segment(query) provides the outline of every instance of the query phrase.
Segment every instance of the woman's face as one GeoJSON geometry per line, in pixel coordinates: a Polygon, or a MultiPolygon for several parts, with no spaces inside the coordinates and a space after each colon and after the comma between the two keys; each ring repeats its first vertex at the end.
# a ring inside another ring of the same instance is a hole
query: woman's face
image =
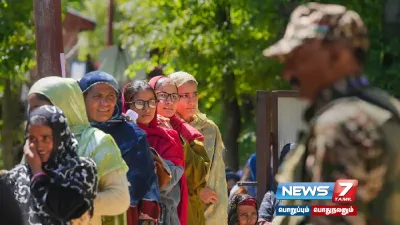
{"type": "Polygon", "coordinates": [[[53,150],[53,134],[52,130],[49,126],[41,125],[29,125],[28,132],[28,137],[29,143],[33,143],[38,154],[42,162],[47,162],[50,157],[53,150]]]}
{"type": "Polygon", "coordinates": [[[181,96],[181,98],[179,102],[178,101],[177,111],[180,116],[186,121],[190,121],[193,117],[197,111],[198,105],[198,99],[197,84],[193,82],[187,82],[182,85],[178,88],[178,92],[181,96]]]}
{"type": "Polygon", "coordinates": [[[157,105],[157,101],[155,97],[153,92],[150,90],[145,90],[143,91],[139,91],[134,97],[130,105],[130,109],[135,111],[138,114],[137,123],[143,124],[147,126],[148,126],[155,116],[157,105]]]}
{"type": "Polygon", "coordinates": [[[86,111],[90,122],[105,122],[109,120],[114,112],[114,108],[117,102],[118,93],[109,85],[104,83],[99,83],[90,88],[86,93],[85,97],[85,101],[86,111]]]}
{"type": "Polygon", "coordinates": [[[243,205],[239,205],[237,209],[238,216],[239,220],[239,225],[255,225],[257,221],[258,216],[256,208],[253,206],[243,205]]]}
{"type": "Polygon", "coordinates": [[[28,98],[29,112],[30,112],[39,107],[45,105],[52,105],[52,103],[48,101],[41,99],[38,95],[40,94],[32,94],[28,96],[28,98]]]}
{"type": "Polygon", "coordinates": [[[172,117],[175,113],[177,109],[177,105],[179,100],[179,97],[176,86],[172,84],[167,83],[157,88],[156,91],[157,98],[159,101],[157,108],[157,113],[163,116],[168,118],[172,117]]]}

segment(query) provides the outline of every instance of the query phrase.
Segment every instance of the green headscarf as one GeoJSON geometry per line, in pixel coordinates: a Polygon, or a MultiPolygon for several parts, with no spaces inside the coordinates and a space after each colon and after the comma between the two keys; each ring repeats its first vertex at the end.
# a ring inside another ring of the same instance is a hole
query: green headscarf
{"type": "Polygon", "coordinates": [[[69,78],[64,78],[52,76],[40,79],[32,86],[28,94],[28,96],[32,94],[40,94],[48,98],[52,104],[60,108],[64,113],[79,145],[78,148],[78,152],[79,156],[88,157],[94,159],[98,167],[98,176],[101,180],[102,176],[114,170],[124,168],[127,172],[127,167],[113,138],[109,135],[95,128],[91,127],[87,115],[83,95],[81,90],[76,80],[69,78]]]}

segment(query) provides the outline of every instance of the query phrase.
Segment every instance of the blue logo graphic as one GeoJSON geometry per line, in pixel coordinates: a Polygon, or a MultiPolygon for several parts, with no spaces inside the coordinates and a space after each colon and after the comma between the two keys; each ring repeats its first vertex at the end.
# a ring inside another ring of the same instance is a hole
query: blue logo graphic
{"type": "Polygon", "coordinates": [[[280,183],[277,188],[276,194],[276,198],[280,200],[331,200],[334,188],[334,182],[296,182],[294,183],[280,183]]]}
{"type": "Polygon", "coordinates": [[[276,211],[276,216],[311,216],[311,206],[301,205],[303,206],[277,206],[276,211]]]}

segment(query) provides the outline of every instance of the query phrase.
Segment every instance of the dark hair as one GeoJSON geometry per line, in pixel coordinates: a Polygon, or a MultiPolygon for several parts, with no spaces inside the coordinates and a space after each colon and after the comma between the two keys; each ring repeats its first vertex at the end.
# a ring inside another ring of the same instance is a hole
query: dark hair
{"type": "MultiPolygon", "coordinates": [[[[41,101],[46,101],[50,103],[50,105],[54,105],[53,104],[45,95],[38,93],[34,93],[30,95],[33,95],[38,99],[41,101]]],[[[27,113],[26,115],[28,116],[31,110],[30,110],[31,108],[29,104],[27,104],[27,113]]]]}
{"type": "Polygon", "coordinates": [[[34,94],[36,97],[37,98],[42,101],[46,101],[52,103],[49,98],[42,94],[38,93],[34,93],[34,94]]]}
{"type": "MultiPolygon", "coordinates": [[[[28,139],[29,135],[28,130],[31,125],[35,125],[46,126],[52,128],[51,123],[50,121],[43,116],[41,115],[34,115],[28,119],[28,123],[26,129],[27,129],[26,131],[25,138],[28,139]]],[[[54,134],[54,131],[53,132],[54,134]]]]}
{"type": "Polygon", "coordinates": [[[156,99],[156,96],[154,91],[152,87],[146,82],[142,80],[135,80],[130,83],[125,87],[123,95],[124,95],[125,102],[128,102],[132,100],[138,92],[143,91],[151,91],[156,99]]]}
{"type": "Polygon", "coordinates": [[[29,125],[40,125],[51,126],[50,121],[49,121],[43,116],[39,115],[36,115],[32,116],[29,120],[29,125]]]}
{"type": "Polygon", "coordinates": [[[164,75],[162,66],[158,66],[154,68],[147,76],[147,77],[150,81],[151,78],[161,75],[164,75]]]}
{"type": "Polygon", "coordinates": [[[240,176],[233,172],[227,172],[226,175],[226,181],[233,180],[236,182],[239,182],[240,180],[240,176]]]}
{"type": "Polygon", "coordinates": [[[162,86],[167,84],[171,84],[175,86],[177,90],[177,87],[174,81],[168,77],[163,77],[159,79],[158,79],[155,85],[155,88],[153,89],[156,89],[162,86]]]}

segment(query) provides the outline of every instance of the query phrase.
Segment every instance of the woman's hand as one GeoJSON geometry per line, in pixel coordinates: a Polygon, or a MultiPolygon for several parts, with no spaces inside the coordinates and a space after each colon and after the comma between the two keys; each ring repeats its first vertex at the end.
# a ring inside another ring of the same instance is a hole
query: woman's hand
{"type": "Polygon", "coordinates": [[[170,124],[170,119],[162,116],[158,114],[157,115],[157,120],[159,125],[166,128],[173,129],[171,125],[170,124]]]}
{"type": "Polygon", "coordinates": [[[36,148],[34,144],[29,142],[29,140],[27,140],[24,147],[24,155],[27,161],[27,162],[31,169],[33,174],[34,175],[38,173],[43,172],[42,169],[42,162],[37,152],[36,148]]]}
{"type": "Polygon", "coordinates": [[[205,203],[207,204],[211,203],[215,203],[218,202],[218,197],[217,193],[213,190],[209,188],[202,188],[199,194],[200,199],[205,203]]]}

